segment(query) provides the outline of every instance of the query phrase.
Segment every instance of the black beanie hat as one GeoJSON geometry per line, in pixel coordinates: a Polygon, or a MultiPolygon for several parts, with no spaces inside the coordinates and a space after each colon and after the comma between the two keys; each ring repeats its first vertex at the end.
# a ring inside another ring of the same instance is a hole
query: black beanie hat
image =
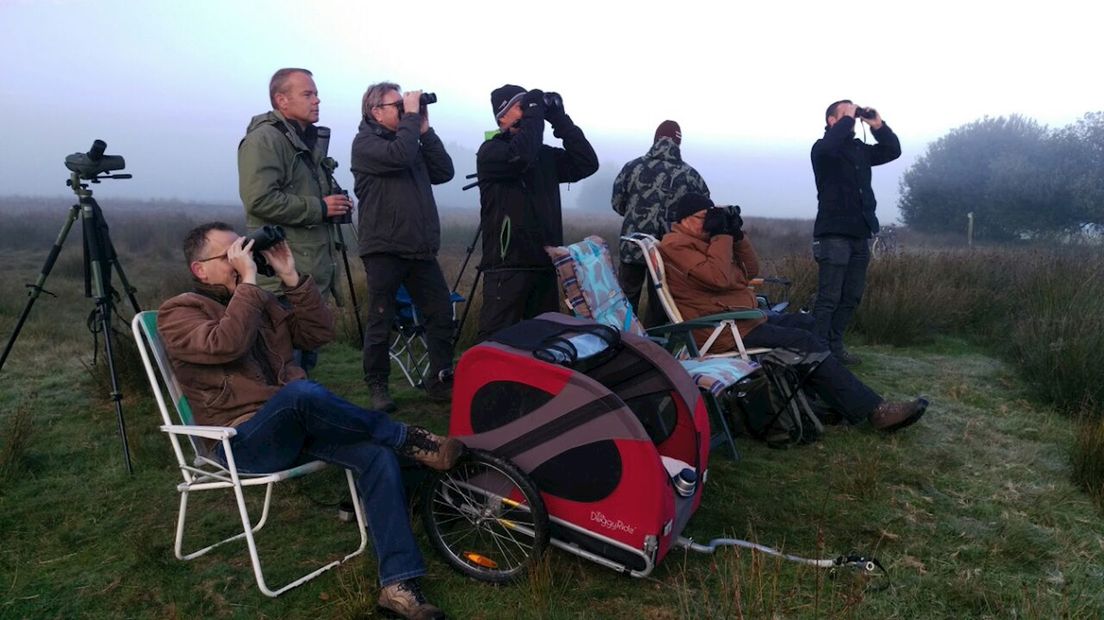
{"type": "Polygon", "coordinates": [[[492,91],[491,98],[492,110],[495,116],[496,121],[516,102],[520,100],[527,92],[524,88],[516,85],[507,84],[492,91]]]}
{"type": "Polygon", "coordinates": [[[707,209],[712,208],[714,205],[710,198],[698,193],[688,193],[679,198],[669,212],[671,215],[671,222],[677,222],[698,212],[707,209]]]}

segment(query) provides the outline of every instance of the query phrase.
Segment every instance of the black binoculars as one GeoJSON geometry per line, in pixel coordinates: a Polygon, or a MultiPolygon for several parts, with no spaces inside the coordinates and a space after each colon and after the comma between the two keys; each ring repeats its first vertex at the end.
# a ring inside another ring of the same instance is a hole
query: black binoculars
{"type": "Polygon", "coordinates": [[[278,225],[265,225],[245,235],[246,241],[242,245],[247,245],[249,240],[253,240],[252,254],[259,274],[271,277],[275,275],[275,270],[269,265],[262,252],[271,248],[286,239],[286,235],[282,227],[278,225]]]}
{"type": "Polygon", "coordinates": [[[856,106],[855,112],[856,116],[866,119],[872,119],[877,116],[877,112],[875,109],[866,107],[856,106]]]}

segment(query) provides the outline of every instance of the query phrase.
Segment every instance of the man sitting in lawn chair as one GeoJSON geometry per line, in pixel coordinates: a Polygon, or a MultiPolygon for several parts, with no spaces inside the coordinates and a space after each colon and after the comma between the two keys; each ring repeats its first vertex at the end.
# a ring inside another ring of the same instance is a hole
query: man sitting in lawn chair
{"type": "MultiPolygon", "coordinates": [[[[453,466],[463,450],[459,440],[439,437],[422,428],[393,421],[383,412],[363,409],[342,399],[316,383],[306,380],[305,372],[293,362],[293,348],[312,350],[333,339],[333,316],[308,276],[300,277],[286,241],[261,252],[284,285],[287,305],[256,285],[257,267],[252,254],[253,241],[238,235],[230,226],[216,221],[193,229],[184,239],[184,252],[196,284],[194,292],[181,294],[163,303],[158,314],[158,327],[175,374],[193,408],[197,424],[234,427],[237,432],[230,442],[238,468],[247,472],[268,472],[288,468],[302,461],[321,460],[353,470],[378,559],[381,585],[380,606],[406,617],[443,617],[440,610],[426,602],[416,580],[427,572],[411,531],[397,455],[405,456],[434,469],[445,470],[453,466]]],[[[210,457],[226,463],[221,444],[210,457]]]]}
{"type": "MultiPolygon", "coordinates": [[[[674,206],[672,229],[661,240],[659,248],[667,268],[668,289],[685,320],[718,313],[757,307],[756,297],[748,282],[758,274],[758,258],[749,239],[742,229],[742,220],[737,212],[714,207],[712,200],[700,194],[686,194],[674,206]]],[[[867,419],[875,429],[891,432],[915,423],[925,412],[928,402],[921,397],[909,402],[885,400],[862,382],[832,355],[828,355],[809,375],[808,384],[829,406],[841,412],[848,423],[857,424],[867,419]]],[[[763,318],[737,321],[737,327],[746,347],[786,348],[801,352],[828,352],[827,343],[813,335],[811,316],[798,314],[776,314],[763,318]]],[[[731,335],[726,333],[713,343],[711,352],[731,350],[737,346],[731,335]]],[[[694,334],[700,346],[711,333],[706,329],[694,334]]]]}

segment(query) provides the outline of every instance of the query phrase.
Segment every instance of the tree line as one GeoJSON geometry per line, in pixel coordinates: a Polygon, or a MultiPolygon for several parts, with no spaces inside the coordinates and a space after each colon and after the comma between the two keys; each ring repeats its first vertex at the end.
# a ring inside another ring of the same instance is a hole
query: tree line
{"type": "Polygon", "coordinates": [[[960,233],[966,230],[968,212],[975,215],[975,238],[993,241],[1009,241],[1036,238],[1062,238],[1083,233],[1104,233],[1104,112],[1090,112],[1068,126],[1052,129],[1019,115],[981,119],[955,129],[929,145],[925,153],[903,174],[899,206],[904,223],[916,230],[933,233],[960,233]]]}

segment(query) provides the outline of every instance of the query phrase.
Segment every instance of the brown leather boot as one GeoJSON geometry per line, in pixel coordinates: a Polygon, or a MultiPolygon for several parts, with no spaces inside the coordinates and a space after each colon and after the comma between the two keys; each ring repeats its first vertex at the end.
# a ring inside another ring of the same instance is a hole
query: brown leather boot
{"type": "Polygon", "coordinates": [[[398,450],[399,454],[413,459],[423,465],[437,470],[444,471],[452,468],[462,454],[463,444],[457,439],[438,436],[421,427],[408,425],[405,443],[398,450]]]}
{"type": "Polygon", "coordinates": [[[909,426],[919,420],[925,412],[929,402],[922,397],[910,402],[900,401],[884,401],[877,406],[868,419],[872,426],[876,429],[888,432],[893,432],[909,426]]]}
{"type": "Polygon", "coordinates": [[[416,580],[409,579],[386,586],[381,590],[378,602],[379,610],[388,616],[414,620],[426,620],[447,618],[443,611],[432,604],[428,603],[416,580]]]}

